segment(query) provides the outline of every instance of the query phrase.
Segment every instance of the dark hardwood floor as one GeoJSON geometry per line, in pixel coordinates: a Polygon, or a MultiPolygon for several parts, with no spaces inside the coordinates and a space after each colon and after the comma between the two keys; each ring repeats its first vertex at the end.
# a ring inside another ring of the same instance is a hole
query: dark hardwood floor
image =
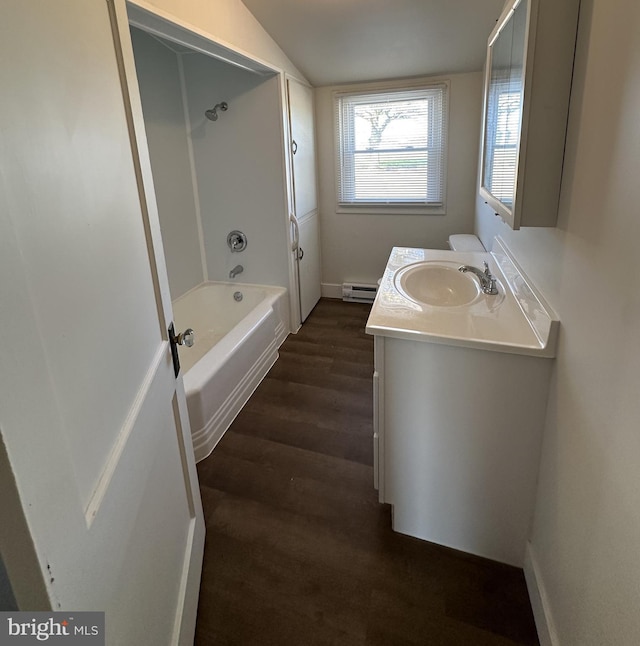
{"type": "Polygon", "coordinates": [[[347,645],[440,645],[501,646],[538,643],[522,571],[392,532],[389,506],[379,505],[373,485],[372,452],[372,393],[373,339],[364,333],[369,306],[322,299],[297,335],[291,335],[280,349],[280,358],[211,455],[198,465],[207,532],[195,644],[199,646],[251,645],[276,646],[347,645]]]}

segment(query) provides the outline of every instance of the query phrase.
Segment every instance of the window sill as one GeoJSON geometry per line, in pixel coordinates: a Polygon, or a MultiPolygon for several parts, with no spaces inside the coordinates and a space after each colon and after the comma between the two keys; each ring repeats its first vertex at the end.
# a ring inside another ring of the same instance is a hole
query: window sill
{"type": "Polygon", "coordinates": [[[370,203],[372,204],[360,204],[354,205],[336,204],[336,214],[359,214],[382,215],[446,215],[446,209],[444,205],[430,207],[422,205],[399,205],[370,203]]]}

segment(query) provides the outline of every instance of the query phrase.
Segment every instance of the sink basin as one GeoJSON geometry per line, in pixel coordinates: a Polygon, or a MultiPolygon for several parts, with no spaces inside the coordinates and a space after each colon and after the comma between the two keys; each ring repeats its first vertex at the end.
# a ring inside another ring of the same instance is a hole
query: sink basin
{"type": "Polygon", "coordinates": [[[448,307],[467,305],[473,302],[482,293],[478,281],[469,274],[458,272],[459,263],[443,261],[425,261],[405,266],[396,272],[394,279],[394,285],[405,297],[415,302],[431,306],[448,307]]]}

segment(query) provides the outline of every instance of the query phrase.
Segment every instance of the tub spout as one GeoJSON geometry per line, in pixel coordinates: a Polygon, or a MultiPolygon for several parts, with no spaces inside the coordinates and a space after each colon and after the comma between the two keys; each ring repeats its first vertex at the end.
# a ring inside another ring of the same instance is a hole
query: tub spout
{"type": "Polygon", "coordinates": [[[241,265],[237,265],[231,270],[229,274],[229,278],[232,279],[236,277],[239,274],[243,272],[243,266],[241,265]]]}

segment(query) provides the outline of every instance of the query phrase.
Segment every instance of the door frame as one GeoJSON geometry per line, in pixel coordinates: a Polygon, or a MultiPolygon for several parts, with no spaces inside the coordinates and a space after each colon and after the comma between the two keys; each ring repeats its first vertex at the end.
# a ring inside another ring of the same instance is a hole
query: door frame
{"type": "MultiPolygon", "coordinates": [[[[126,0],[108,0],[116,51],[132,145],[132,153],[136,170],[139,191],[143,197],[141,204],[157,300],[162,306],[159,317],[167,352],[171,352],[168,328],[174,319],[163,245],[141,101],[129,28],[129,19],[126,0]]],[[[176,376],[176,414],[180,422],[182,436],[179,445],[183,471],[189,476],[185,484],[192,521],[190,525],[188,543],[190,547],[186,552],[180,587],[181,605],[182,611],[177,614],[172,643],[183,645],[191,644],[194,639],[205,538],[205,526],[189,420],[182,374],[176,376]]]]}

